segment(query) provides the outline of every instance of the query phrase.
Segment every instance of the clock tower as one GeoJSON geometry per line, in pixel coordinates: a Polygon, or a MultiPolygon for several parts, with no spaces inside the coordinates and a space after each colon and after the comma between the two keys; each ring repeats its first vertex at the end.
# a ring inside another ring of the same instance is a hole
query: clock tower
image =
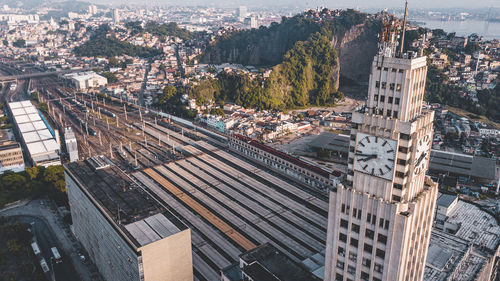
{"type": "Polygon", "coordinates": [[[434,112],[423,107],[423,101],[427,69],[425,57],[409,52],[397,51],[399,27],[397,19],[391,18],[384,20],[384,27],[380,37],[379,52],[374,58],[370,74],[367,104],[363,111],[353,113],[348,164],[348,173],[346,182],[330,192],[330,200],[325,263],[325,280],[371,280],[376,281],[395,280],[422,280],[425,266],[437,195],[437,185],[426,174],[432,141],[434,112]]]}

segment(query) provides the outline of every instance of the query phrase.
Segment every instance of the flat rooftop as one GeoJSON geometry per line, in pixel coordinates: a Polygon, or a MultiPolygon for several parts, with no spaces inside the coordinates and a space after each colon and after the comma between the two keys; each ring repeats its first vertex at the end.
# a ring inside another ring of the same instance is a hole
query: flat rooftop
{"type": "Polygon", "coordinates": [[[254,280],[261,280],[294,281],[306,281],[321,280],[305,269],[294,262],[270,244],[266,243],[256,248],[241,255],[240,258],[248,264],[247,268],[245,268],[245,273],[250,276],[254,280]]]}
{"type": "Polygon", "coordinates": [[[429,170],[436,172],[446,173],[450,173],[462,176],[487,179],[488,180],[495,180],[495,169],[496,161],[493,159],[477,156],[473,156],[464,154],[435,150],[431,150],[429,170]]]}
{"type": "Polygon", "coordinates": [[[455,208],[449,215],[446,222],[460,225],[459,229],[454,235],[476,245],[481,245],[492,250],[496,250],[500,243],[500,227],[494,217],[484,211],[481,210],[476,206],[461,200],[459,200],[455,208]]]}
{"type": "Polygon", "coordinates": [[[60,159],[57,152],[60,148],[53,134],[42,119],[37,110],[30,101],[21,101],[19,102],[12,102],[8,104],[14,120],[25,145],[32,159],[37,162],[40,161],[47,161],[60,159]]]}
{"type": "Polygon", "coordinates": [[[111,223],[122,230],[133,243],[135,247],[140,247],[162,239],[187,228],[171,214],[167,211],[155,200],[150,197],[128,176],[105,157],[94,157],[84,161],[78,162],[73,162],[65,165],[66,172],[76,181],[82,190],[92,198],[100,210],[105,212],[108,217],[112,219],[111,223]]]}
{"type": "Polygon", "coordinates": [[[328,132],[323,132],[314,139],[309,145],[311,147],[318,148],[345,153],[348,153],[349,147],[350,137],[347,135],[339,134],[328,132]]]}

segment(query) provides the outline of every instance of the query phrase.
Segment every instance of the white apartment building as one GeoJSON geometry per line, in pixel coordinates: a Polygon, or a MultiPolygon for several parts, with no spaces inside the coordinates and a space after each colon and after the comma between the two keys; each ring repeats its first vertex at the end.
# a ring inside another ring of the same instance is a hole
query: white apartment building
{"type": "Polygon", "coordinates": [[[428,168],[430,150],[432,141],[434,112],[422,108],[427,69],[425,57],[416,57],[411,54],[396,56],[397,27],[393,22],[386,22],[385,29],[382,33],[379,53],[374,58],[370,75],[367,108],[364,112],[353,112],[348,161],[348,174],[345,186],[339,185],[330,192],[330,202],[325,263],[325,280],[370,280],[377,281],[422,280],[425,266],[437,195],[437,184],[424,174],[428,168]]]}

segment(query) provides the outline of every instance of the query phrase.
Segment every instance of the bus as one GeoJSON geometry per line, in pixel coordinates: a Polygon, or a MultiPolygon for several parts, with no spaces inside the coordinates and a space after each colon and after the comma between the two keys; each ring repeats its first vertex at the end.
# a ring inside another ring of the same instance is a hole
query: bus
{"type": "Polygon", "coordinates": [[[44,258],[43,257],[40,261],[40,264],[42,269],[44,273],[47,273],[49,270],[49,268],[44,258]]]}
{"type": "Polygon", "coordinates": [[[53,254],[54,258],[56,262],[56,263],[60,263],[62,262],[62,258],[59,253],[58,249],[56,247],[52,247],[51,250],[53,254]]]}
{"type": "Polygon", "coordinates": [[[40,250],[36,242],[33,242],[31,245],[32,248],[35,255],[36,255],[40,254],[40,250]]]}

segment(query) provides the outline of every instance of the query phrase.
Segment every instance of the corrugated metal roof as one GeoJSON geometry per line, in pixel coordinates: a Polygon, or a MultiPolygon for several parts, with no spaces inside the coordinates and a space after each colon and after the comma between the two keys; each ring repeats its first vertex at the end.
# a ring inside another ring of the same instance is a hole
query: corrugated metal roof
{"type": "Polygon", "coordinates": [[[162,213],[158,213],[158,214],[148,217],[142,220],[125,225],[125,227],[141,246],[149,244],[167,237],[179,232],[180,230],[169,220],[162,213]]]}

